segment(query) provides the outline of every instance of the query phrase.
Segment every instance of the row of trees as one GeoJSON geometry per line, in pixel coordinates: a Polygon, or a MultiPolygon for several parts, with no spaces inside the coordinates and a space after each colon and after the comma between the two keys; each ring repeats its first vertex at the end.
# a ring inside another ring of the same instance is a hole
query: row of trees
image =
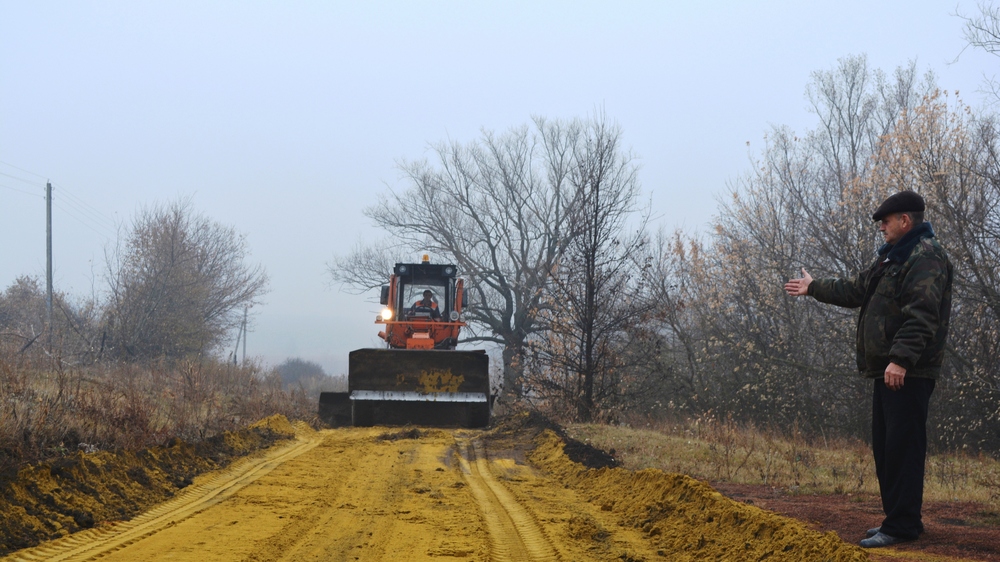
{"type": "Polygon", "coordinates": [[[46,326],[46,297],[36,278],[20,277],[0,295],[0,338],[21,342],[21,352],[39,348],[72,362],[86,364],[102,360],[146,361],[156,359],[175,360],[218,351],[243,318],[246,309],[259,301],[267,289],[267,275],[261,266],[250,263],[246,239],[233,228],[220,224],[195,211],[188,200],[148,207],[139,211],[116,242],[106,250],[105,289],[84,300],[57,293],[53,296],[53,321],[46,326]]]}
{"type": "Polygon", "coordinates": [[[780,287],[804,265],[816,276],[849,277],[868,265],[881,241],[870,214],[886,196],[901,189],[916,189],[928,200],[928,218],[954,261],[957,273],[948,362],[936,399],[934,426],[939,443],[1000,450],[1000,206],[1000,125],[994,115],[972,110],[910,64],[890,74],[869,68],[864,56],[842,59],[833,70],[815,73],[806,93],[819,124],[800,136],[783,126],[772,129],[751,170],[731,183],[709,234],[647,234],[647,206],[640,202],[635,160],[623,146],[622,131],[603,116],[568,122],[541,119],[502,134],[486,132],[474,142],[437,145],[434,162],[403,162],[408,188],[387,195],[366,212],[395,242],[359,247],[330,267],[335,279],[361,290],[380,286],[395,257],[421,246],[458,263],[476,296],[467,318],[477,330],[469,341],[493,342],[503,348],[503,399],[529,402],[577,420],[612,419],[624,415],[722,415],[768,425],[799,426],[818,435],[866,435],[868,385],[857,376],[854,360],[855,312],[786,297],[780,287]]]}
{"type": "Polygon", "coordinates": [[[869,215],[886,196],[901,189],[916,189],[928,200],[927,217],[955,263],[956,275],[949,351],[945,374],[938,386],[932,423],[939,444],[1000,450],[1000,370],[997,366],[999,308],[995,307],[1000,263],[1000,185],[996,158],[1000,125],[993,114],[980,114],[937,88],[929,77],[919,79],[912,64],[890,76],[869,69],[863,56],[842,60],[835,70],[816,74],[809,92],[820,125],[800,138],[783,128],[773,130],[754,170],[733,183],[708,240],[687,238],[677,243],[668,261],[676,299],[689,304],[666,338],[673,364],[690,354],[692,338],[699,358],[692,367],[688,395],[707,396],[713,408],[761,423],[800,424],[817,433],[866,434],[868,385],[853,378],[855,311],[786,298],[777,288],[804,266],[815,276],[848,277],[869,264],[880,241],[869,215]],[[710,280],[694,287],[694,279],[710,280]]]}

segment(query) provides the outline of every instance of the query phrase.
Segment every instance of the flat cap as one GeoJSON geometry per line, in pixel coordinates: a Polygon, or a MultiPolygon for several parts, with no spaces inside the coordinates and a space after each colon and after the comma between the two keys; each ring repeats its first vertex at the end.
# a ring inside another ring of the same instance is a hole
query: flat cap
{"type": "Polygon", "coordinates": [[[875,221],[878,221],[890,214],[906,212],[923,212],[925,209],[925,203],[923,198],[918,194],[911,190],[905,190],[894,194],[887,198],[877,209],[871,218],[875,221]]]}

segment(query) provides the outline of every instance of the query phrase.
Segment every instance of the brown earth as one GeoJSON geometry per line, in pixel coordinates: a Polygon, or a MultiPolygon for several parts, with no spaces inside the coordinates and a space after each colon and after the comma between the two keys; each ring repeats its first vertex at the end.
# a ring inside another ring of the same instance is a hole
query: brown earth
{"type": "Polygon", "coordinates": [[[153,448],[138,452],[118,451],[79,452],[44,463],[23,468],[14,475],[0,476],[0,555],[112,521],[129,519],[149,508],[174,496],[200,474],[224,467],[236,459],[294,436],[296,432],[283,416],[265,419],[241,431],[224,433],[193,445],[176,439],[166,446],[153,448]]]}
{"type": "MultiPolygon", "coordinates": [[[[894,547],[889,555],[877,550],[871,551],[873,560],[914,561],[955,560],[1000,561],[1000,514],[988,512],[979,504],[964,502],[925,502],[922,511],[926,531],[919,540],[894,547]]],[[[855,543],[864,538],[865,529],[877,526],[883,517],[879,497],[872,495],[837,495],[791,494],[782,489],[765,486],[716,483],[712,485],[727,496],[737,501],[767,509],[808,523],[812,528],[822,532],[834,531],[844,541],[855,543]]]]}
{"type": "MultiPolygon", "coordinates": [[[[737,560],[840,561],[869,559],[867,553],[807,518],[809,524],[760,509],[765,500],[780,503],[781,497],[745,496],[734,502],[704,483],[685,476],[649,470],[635,472],[620,469],[608,454],[571,440],[545,418],[523,415],[505,419],[490,431],[402,428],[347,428],[315,432],[303,425],[295,427],[295,436],[232,463],[226,468],[199,475],[170,499],[129,520],[128,509],[100,518],[99,506],[155,486],[135,482],[139,471],[106,470],[111,480],[101,481],[102,465],[94,460],[102,454],[82,455],[71,470],[52,476],[52,468],[24,473],[54,500],[39,500],[33,505],[85,505],[64,499],[79,489],[94,491],[94,527],[10,554],[9,560],[428,560],[453,559],[511,561],[532,560],[737,560]]],[[[162,467],[163,475],[143,465],[148,483],[171,482],[171,472],[162,467]]],[[[57,513],[58,534],[67,534],[76,523],[72,516],[57,513]]],[[[286,420],[273,418],[263,424],[278,434],[292,431],[286,420]]],[[[57,528],[35,506],[39,526],[57,528]]],[[[133,455],[140,458],[166,458],[168,451],[133,455]]],[[[929,524],[928,536],[939,531],[929,524]]]]}

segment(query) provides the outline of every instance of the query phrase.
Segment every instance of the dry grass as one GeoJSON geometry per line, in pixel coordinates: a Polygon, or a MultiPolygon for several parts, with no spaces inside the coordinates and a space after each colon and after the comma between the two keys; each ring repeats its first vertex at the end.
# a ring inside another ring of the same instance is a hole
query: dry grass
{"type": "MultiPolygon", "coordinates": [[[[820,443],[808,441],[794,428],[784,434],[736,424],[730,421],[699,420],[682,424],[667,424],[640,429],[630,427],[587,424],[570,425],[567,429],[571,436],[613,453],[629,469],[653,468],[690,475],[703,480],[743,484],[771,485],[797,493],[878,494],[878,488],[870,447],[861,441],[839,440],[820,443]]],[[[993,512],[1000,510],[1000,462],[985,456],[974,457],[960,454],[939,454],[928,457],[925,481],[925,501],[969,501],[984,504],[993,512]]]]}
{"type": "Polygon", "coordinates": [[[159,363],[141,366],[133,364],[97,364],[84,367],[66,365],[62,360],[39,353],[19,353],[17,349],[0,348],[0,471],[0,477],[26,464],[61,456],[79,449],[137,449],[162,444],[174,437],[194,441],[226,431],[238,429],[266,416],[280,413],[291,419],[312,419],[315,414],[315,403],[308,401],[303,392],[285,392],[275,372],[263,372],[257,365],[235,366],[212,359],[196,359],[173,364],[159,363]]]}

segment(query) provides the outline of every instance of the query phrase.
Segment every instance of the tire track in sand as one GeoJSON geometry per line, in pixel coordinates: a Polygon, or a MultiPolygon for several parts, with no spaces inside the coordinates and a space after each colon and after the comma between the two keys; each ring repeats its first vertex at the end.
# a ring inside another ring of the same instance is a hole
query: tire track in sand
{"type": "Polygon", "coordinates": [[[495,479],[490,469],[488,460],[485,456],[479,443],[465,440],[461,445],[466,455],[459,455],[463,475],[469,488],[481,510],[490,535],[491,555],[492,562],[551,561],[561,560],[559,556],[533,517],[517,501],[505,487],[495,479]]]}
{"type": "Polygon", "coordinates": [[[339,483],[339,490],[328,492],[330,505],[298,515],[293,523],[272,539],[273,543],[252,558],[280,562],[295,562],[307,560],[384,560],[387,538],[395,522],[392,512],[396,505],[408,459],[415,454],[417,442],[401,443],[404,448],[399,450],[370,446],[356,446],[346,458],[351,464],[342,468],[343,481],[339,483]],[[351,517],[345,517],[343,513],[352,513],[351,517]]]}
{"type": "Polygon", "coordinates": [[[251,483],[270,472],[279,465],[316,447],[322,441],[318,435],[313,434],[306,438],[299,437],[287,444],[270,449],[261,456],[241,459],[202,482],[184,488],[177,496],[130,520],[103,528],[84,531],[29,549],[17,552],[3,560],[18,561],[78,561],[95,560],[108,553],[116,551],[200,512],[224,500],[251,483]]]}

